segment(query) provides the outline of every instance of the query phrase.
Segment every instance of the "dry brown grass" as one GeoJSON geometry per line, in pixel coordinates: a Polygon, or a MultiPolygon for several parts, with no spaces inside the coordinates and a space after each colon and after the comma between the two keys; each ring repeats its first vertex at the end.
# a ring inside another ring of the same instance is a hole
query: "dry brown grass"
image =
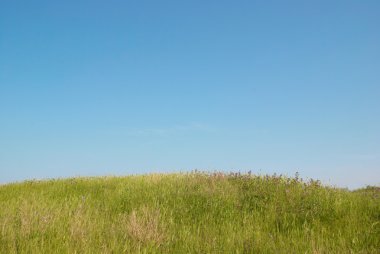
{"type": "Polygon", "coordinates": [[[54,222],[54,216],[51,210],[43,206],[39,207],[37,203],[23,201],[20,205],[18,210],[18,214],[14,218],[15,221],[17,221],[17,217],[20,221],[20,232],[23,237],[29,237],[33,232],[38,233],[45,234],[48,229],[54,222]]]}
{"type": "Polygon", "coordinates": [[[143,206],[138,209],[133,210],[130,214],[126,215],[121,215],[121,219],[122,223],[124,223],[127,236],[140,243],[145,244],[153,244],[157,246],[161,245],[165,239],[165,229],[164,225],[161,220],[161,216],[159,210],[150,208],[146,206],[143,206]]]}
{"type": "Polygon", "coordinates": [[[91,214],[88,213],[84,202],[78,204],[77,208],[73,211],[70,217],[69,228],[71,241],[77,244],[81,245],[85,244],[88,240],[90,231],[91,231],[91,214]]]}

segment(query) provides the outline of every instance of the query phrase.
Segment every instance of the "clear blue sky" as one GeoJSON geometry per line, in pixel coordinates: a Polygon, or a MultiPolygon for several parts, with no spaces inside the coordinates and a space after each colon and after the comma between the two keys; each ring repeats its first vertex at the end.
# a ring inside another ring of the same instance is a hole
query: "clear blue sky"
{"type": "Polygon", "coordinates": [[[21,1],[1,0],[0,5],[0,183],[38,178],[97,175],[115,175],[197,169],[216,170],[251,170],[257,173],[280,173],[292,175],[298,170],[302,177],[314,177],[330,184],[352,188],[380,182],[380,1],[146,1],[68,1],[21,1]]]}

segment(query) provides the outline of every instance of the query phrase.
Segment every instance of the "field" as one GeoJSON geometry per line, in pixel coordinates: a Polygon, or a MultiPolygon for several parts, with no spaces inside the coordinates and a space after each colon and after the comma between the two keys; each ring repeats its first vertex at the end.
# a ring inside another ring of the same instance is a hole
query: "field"
{"type": "Polygon", "coordinates": [[[317,181],[312,180],[305,182],[297,176],[292,178],[281,176],[261,176],[234,174],[192,172],[179,174],[154,174],[138,176],[118,177],[76,178],[59,180],[31,181],[0,186],[0,253],[380,253],[380,190],[375,187],[354,191],[324,186],[317,181]]]}

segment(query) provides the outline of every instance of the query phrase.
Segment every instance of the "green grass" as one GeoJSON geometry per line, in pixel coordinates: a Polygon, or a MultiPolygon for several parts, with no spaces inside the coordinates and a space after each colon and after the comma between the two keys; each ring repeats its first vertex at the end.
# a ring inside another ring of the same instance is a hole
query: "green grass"
{"type": "Polygon", "coordinates": [[[374,187],[356,191],[321,186],[318,181],[310,181],[306,183],[296,177],[235,175],[196,173],[186,174],[155,174],[140,176],[92,178],[77,178],[61,180],[31,181],[0,186],[0,253],[380,253],[380,203],[379,188],[374,187]]]}

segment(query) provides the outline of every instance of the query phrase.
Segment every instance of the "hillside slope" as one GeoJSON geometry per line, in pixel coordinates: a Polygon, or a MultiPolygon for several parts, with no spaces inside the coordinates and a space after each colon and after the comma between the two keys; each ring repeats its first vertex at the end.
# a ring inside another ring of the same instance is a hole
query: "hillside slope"
{"type": "Polygon", "coordinates": [[[228,175],[222,174],[190,173],[188,174],[155,174],[140,176],[92,178],[77,178],[61,180],[35,181],[0,186],[0,253],[215,253],[380,253],[380,199],[378,190],[352,192],[345,190],[322,186],[316,181],[305,183],[297,178],[289,178],[278,176],[255,176],[234,174],[228,175]]]}

